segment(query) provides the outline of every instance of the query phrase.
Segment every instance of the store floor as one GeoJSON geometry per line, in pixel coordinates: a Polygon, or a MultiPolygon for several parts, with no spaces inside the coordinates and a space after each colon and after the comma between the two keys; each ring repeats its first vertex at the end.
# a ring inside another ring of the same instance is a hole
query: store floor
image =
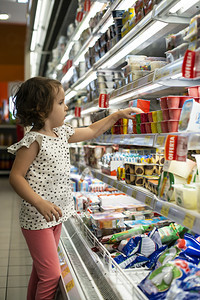
{"type": "Polygon", "coordinates": [[[10,186],[8,181],[8,177],[0,177],[0,300],[26,300],[26,294],[29,277],[31,270],[32,260],[29,253],[28,249],[20,229],[18,218],[19,208],[19,198],[15,193],[10,186]]]}

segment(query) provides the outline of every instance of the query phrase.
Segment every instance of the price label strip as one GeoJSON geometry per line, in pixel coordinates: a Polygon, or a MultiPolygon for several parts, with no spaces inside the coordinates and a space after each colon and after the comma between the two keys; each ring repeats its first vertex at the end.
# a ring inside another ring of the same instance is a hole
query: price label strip
{"type": "Polygon", "coordinates": [[[127,193],[128,188],[125,186],[123,186],[122,190],[126,195],[127,193]]]}
{"type": "Polygon", "coordinates": [[[195,216],[192,215],[188,213],[186,213],[183,221],[183,225],[186,227],[190,229],[192,229],[195,221],[195,216]]]}
{"type": "Polygon", "coordinates": [[[145,204],[150,207],[151,207],[152,198],[151,198],[147,196],[145,199],[145,204]]]}
{"type": "Polygon", "coordinates": [[[117,183],[118,182],[114,181],[113,186],[114,187],[116,188],[117,187],[117,183]]]}
{"type": "Polygon", "coordinates": [[[169,211],[169,209],[170,207],[166,205],[163,205],[161,209],[161,213],[163,216],[168,217],[169,211]]]}
{"type": "Polygon", "coordinates": [[[111,179],[109,177],[107,183],[109,185],[111,185],[111,179]]]}
{"type": "Polygon", "coordinates": [[[133,190],[132,193],[131,197],[132,196],[134,198],[136,198],[137,194],[137,191],[133,190]]]}
{"type": "Polygon", "coordinates": [[[156,146],[161,147],[163,147],[164,146],[165,136],[158,136],[156,142],[156,146]]]}

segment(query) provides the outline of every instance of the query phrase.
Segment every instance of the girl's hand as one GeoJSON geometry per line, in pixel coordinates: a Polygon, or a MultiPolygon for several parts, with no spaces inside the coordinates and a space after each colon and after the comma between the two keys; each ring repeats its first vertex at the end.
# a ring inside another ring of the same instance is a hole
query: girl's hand
{"type": "Polygon", "coordinates": [[[139,113],[143,113],[143,111],[139,108],[135,107],[131,107],[129,108],[124,109],[117,111],[119,112],[119,116],[120,118],[133,119],[135,118],[135,116],[131,114],[136,113],[136,114],[139,113]]]}
{"type": "Polygon", "coordinates": [[[48,201],[41,199],[40,202],[39,200],[35,206],[39,213],[44,216],[45,220],[48,222],[53,221],[53,220],[55,216],[56,221],[58,221],[60,216],[61,218],[62,216],[62,212],[60,208],[54,204],[49,201],[48,201]]]}

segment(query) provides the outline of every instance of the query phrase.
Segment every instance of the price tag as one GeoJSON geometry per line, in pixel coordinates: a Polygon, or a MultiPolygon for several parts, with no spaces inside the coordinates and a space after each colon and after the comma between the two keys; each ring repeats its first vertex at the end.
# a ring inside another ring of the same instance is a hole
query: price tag
{"type": "Polygon", "coordinates": [[[144,144],[147,145],[149,145],[151,137],[152,136],[145,136],[144,140],[144,144]]]}
{"type": "Polygon", "coordinates": [[[65,286],[68,293],[75,285],[74,282],[73,278],[72,280],[68,282],[65,286]]]}
{"type": "Polygon", "coordinates": [[[126,195],[127,193],[127,189],[129,189],[125,186],[123,186],[122,190],[126,195]]]}
{"type": "Polygon", "coordinates": [[[119,183],[118,185],[118,189],[121,190],[122,190],[122,184],[119,183]]]}
{"type": "Polygon", "coordinates": [[[100,176],[100,180],[102,181],[104,176],[103,175],[102,173],[100,176]]]}
{"type": "Polygon", "coordinates": [[[109,177],[108,180],[107,184],[110,185],[111,185],[111,179],[109,177]]]}
{"type": "Polygon", "coordinates": [[[135,198],[136,198],[137,192],[138,191],[133,190],[132,193],[132,197],[135,198]]]}
{"type": "Polygon", "coordinates": [[[165,205],[163,205],[161,209],[161,214],[166,217],[168,217],[169,210],[169,206],[165,205]]]}
{"type": "Polygon", "coordinates": [[[147,196],[145,199],[145,203],[147,206],[151,206],[151,203],[152,199],[147,196]]]}
{"type": "Polygon", "coordinates": [[[186,213],[186,214],[183,221],[183,225],[188,228],[191,229],[192,229],[194,224],[195,218],[196,217],[188,213],[186,213]]]}
{"type": "Polygon", "coordinates": [[[114,181],[113,186],[114,187],[116,188],[117,187],[117,183],[118,182],[114,181]]]}
{"type": "Polygon", "coordinates": [[[156,146],[163,147],[164,146],[165,136],[158,136],[156,142],[156,146]]]}

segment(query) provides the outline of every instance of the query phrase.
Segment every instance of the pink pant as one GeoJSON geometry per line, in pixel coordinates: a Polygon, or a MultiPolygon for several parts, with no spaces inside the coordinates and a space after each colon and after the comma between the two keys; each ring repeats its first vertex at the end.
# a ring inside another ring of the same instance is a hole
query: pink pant
{"type": "Polygon", "coordinates": [[[22,228],[22,232],[26,240],[31,255],[33,260],[33,264],[31,276],[29,282],[27,296],[27,300],[53,300],[58,284],[61,272],[57,249],[61,232],[62,223],[58,225],[50,228],[39,230],[27,230],[22,228]]]}

